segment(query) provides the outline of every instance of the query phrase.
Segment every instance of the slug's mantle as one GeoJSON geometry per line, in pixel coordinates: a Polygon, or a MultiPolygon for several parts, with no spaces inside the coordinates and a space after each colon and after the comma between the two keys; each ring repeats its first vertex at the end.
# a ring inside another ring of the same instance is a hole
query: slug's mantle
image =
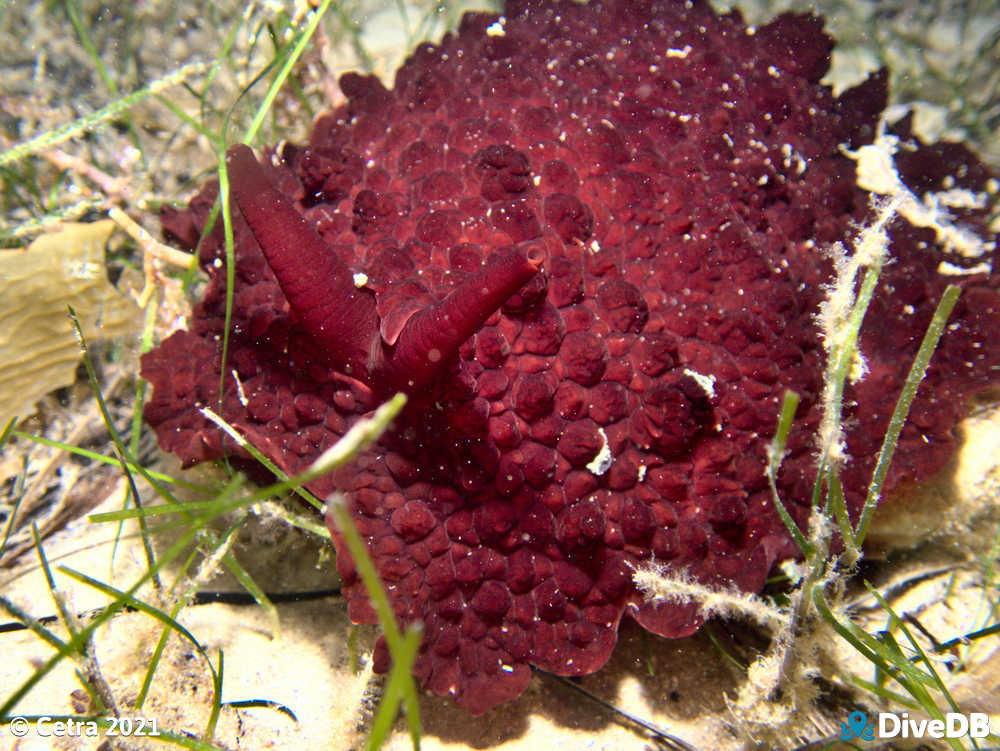
{"type": "MultiPolygon", "coordinates": [[[[750,31],[736,12],[717,18],[706,3],[613,1],[585,4],[539,1],[509,3],[505,16],[466,14],[458,32],[416,49],[388,90],[374,77],[348,73],[339,81],[348,102],[318,119],[307,144],[266,149],[259,163],[247,148],[232,149],[229,164],[236,214],[236,281],[221,415],[286,472],[300,472],[391,391],[405,390],[411,403],[380,443],[348,467],[311,485],[316,494],[342,490],[402,621],[423,621],[425,638],[415,669],[422,685],[477,714],[525,690],[532,664],[564,676],[590,673],[608,661],[623,613],[658,635],[680,638],[700,627],[696,605],[645,603],[632,582],[632,566],[654,558],[699,580],[759,591],[772,564],[796,552],[769,500],[764,468],[782,393],[791,388],[802,398],[777,486],[796,520],[805,525],[813,477],[823,359],[815,317],[833,266],[823,248],[846,238],[867,215],[869,200],[845,151],[870,144],[887,97],[882,73],[836,98],[821,84],[833,43],[815,16],[788,15],[750,31]]],[[[846,391],[844,495],[856,514],[901,384],[947,281],[965,288],[902,435],[886,488],[926,478],[946,462],[965,399],[998,380],[1000,305],[990,273],[939,274],[939,266],[965,271],[974,263],[939,246],[933,231],[896,219],[891,226],[893,262],[886,267],[860,339],[869,374],[846,391]]],[[[188,464],[245,453],[198,411],[218,404],[226,286],[220,225],[201,245],[200,259],[211,278],[188,331],[175,333],[142,359],[142,373],[154,386],[144,414],[163,446],[188,464]]],[[[990,175],[962,145],[917,145],[902,124],[899,174],[917,194],[954,187],[983,192],[990,175]]],[[[167,237],[194,248],[219,188],[213,182],[183,211],[163,214],[167,237]]],[[[356,623],[377,620],[341,538],[333,528],[344,592],[356,623]]],[[[988,239],[983,210],[957,208],[954,220],[988,239]]],[[[389,656],[379,643],[375,668],[386,670],[389,656]]]]}

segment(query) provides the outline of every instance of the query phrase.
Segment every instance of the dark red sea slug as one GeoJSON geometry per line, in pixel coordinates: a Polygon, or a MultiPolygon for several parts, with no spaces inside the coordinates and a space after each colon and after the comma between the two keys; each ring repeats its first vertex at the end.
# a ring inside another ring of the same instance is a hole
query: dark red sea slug
{"type": "MultiPolygon", "coordinates": [[[[592,673],[608,661],[623,613],[658,635],[680,638],[700,628],[695,605],[645,603],[631,582],[632,565],[655,558],[700,580],[759,591],[772,565],[796,552],[770,501],[763,467],[782,395],[789,388],[803,397],[777,485],[796,520],[805,525],[813,479],[823,356],[815,316],[833,267],[824,247],[848,238],[869,214],[869,195],[855,184],[855,163],[841,150],[870,143],[887,96],[882,73],[837,98],[821,83],[833,43],[815,16],[789,14],[751,31],[736,12],[719,17],[703,2],[612,0],[590,3],[512,0],[505,15],[466,14],[457,33],[418,48],[387,89],[374,77],[348,73],[340,81],[348,102],[318,119],[307,144],[266,149],[259,161],[243,146],[229,152],[236,216],[236,276],[229,359],[220,362],[226,288],[220,222],[202,244],[199,259],[211,278],[190,324],[143,357],[142,372],[154,389],[144,414],[163,446],[189,465],[223,456],[248,457],[197,410],[221,403],[222,416],[286,472],[300,472],[389,394],[403,389],[411,402],[387,435],[349,467],[311,485],[318,495],[342,490],[403,622],[423,621],[425,638],[415,669],[422,685],[477,714],[524,691],[533,665],[564,675],[592,673]]],[[[943,276],[939,264],[972,265],[938,245],[933,231],[894,220],[892,252],[861,338],[870,374],[847,392],[844,491],[855,515],[903,380],[945,284],[954,280],[964,291],[901,437],[886,490],[934,474],[953,451],[953,430],[969,397],[999,380],[1000,280],[989,271],[943,276]]],[[[963,146],[917,144],[902,124],[901,176],[918,192],[954,187],[983,192],[990,175],[963,146]]],[[[194,248],[219,188],[213,182],[182,211],[164,214],[166,236],[194,248]]],[[[351,619],[371,624],[376,618],[339,534],[332,530],[351,619]]],[[[990,242],[983,210],[954,209],[955,220],[990,242]]],[[[385,671],[389,657],[380,643],[375,667],[385,671]]],[[[993,268],[996,247],[975,263],[993,268]]]]}

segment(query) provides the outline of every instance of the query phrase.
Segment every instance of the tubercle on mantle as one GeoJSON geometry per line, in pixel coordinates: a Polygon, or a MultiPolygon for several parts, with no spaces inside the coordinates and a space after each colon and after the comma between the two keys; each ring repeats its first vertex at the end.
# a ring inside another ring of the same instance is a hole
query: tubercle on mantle
{"type": "Polygon", "coordinates": [[[231,192],[290,305],[304,328],[325,351],[332,366],[369,386],[377,396],[386,396],[395,391],[413,393],[427,386],[487,319],[539,272],[545,254],[535,247],[525,252],[516,248],[494,256],[481,270],[467,279],[439,302],[412,315],[392,345],[384,341],[380,334],[375,292],[355,284],[353,273],[269,180],[250,148],[240,143],[226,151],[231,192]]]}

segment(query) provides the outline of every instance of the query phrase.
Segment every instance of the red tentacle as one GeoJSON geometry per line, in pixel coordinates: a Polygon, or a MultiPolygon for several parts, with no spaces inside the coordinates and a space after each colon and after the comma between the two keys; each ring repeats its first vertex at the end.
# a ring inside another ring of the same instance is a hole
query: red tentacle
{"type": "Polygon", "coordinates": [[[515,249],[497,256],[478,273],[468,279],[437,304],[414,315],[402,331],[380,377],[396,388],[409,392],[417,390],[431,382],[441,366],[455,356],[460,346],[478,330],[495,311],[537,274],[543,260],[543,251],[533,248],[527,252],[515,249]]]}
{"type": "Polygon", "coordinates": [[[306,331],[325,349],[333,365],[343,368],[344,372],[365,382],[378,357],[380,345],[374,296],[371,291],[356,286],[350,269],[272,184],[250,149],[243,145],[235,145],[226,153],[232,194],[277,279],[282,290],[306,331]]]}

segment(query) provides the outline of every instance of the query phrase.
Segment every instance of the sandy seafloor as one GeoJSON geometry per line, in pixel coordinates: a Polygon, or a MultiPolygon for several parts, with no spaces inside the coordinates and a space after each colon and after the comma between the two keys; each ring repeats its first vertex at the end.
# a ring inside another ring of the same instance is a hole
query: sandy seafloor
{"type": "MultiPolygon", "coordinates": [[[[252,605],[202,604],[185,607],[179,619],[216,663],[224,652],[223,701],[265,699],[291,710],[295,720],[273,707],[223,708],[213,742],[221,749],[361,749],[379,693],[366,657],[375,630],[361,627],[351,648],[344,601],[329,597],[276,606],[280,630],[264,610],[252,605]]],[[[972,139],[994,167],[1000,166],[996,88],[1000,7],[997,3],[831,2],[830,27],[844,40],[835,54],[836,86],[850,85],[886,59],[897,69],[896,95],[931,100],[920,108],[920,123],[932,134],[972,139]]],[[[997,601],[996,583],[984,588],[973,559],[997,555],[1000,424],[995,411],[985,407],[966,423],[964,451],[943,474],[878,529],[881,556],[865,573],[895,595],[893,603],[943,639],[966,632],[983,615],[984,591],[997,601]]],[[[155,235],[159,227],[149,199],[183,199],[208,173],[214,162],[207,140],[183,129],[163,106],[148,98],[133,109],[131,117],[61,144],[45,158],[16,162],[0,175],[5,190],[4,227],[17,226],[36,213],[22,204],[87,205],[68,216],[84,222],[99,219],[110,196],[155,235]],[[40,189],[38,199],[10,186],[27,181],[40,189]]],[[[752,748],[726,703],[738,689],[743,673],[726,655],[745,660],[767,643],[762,632],[746,622],[715,621],[695,637],[670,641],[648,635],[626,619],[609,666],[574,683],[599,699],[672,734],[698,750],[752,748]]],[[[0,454],[0,531],[4,531],[18,497],[26,498],[18,513],[41,529],[47,559],[125,589],[145,570],[144,551],[130,524],[116,546],[114,525],[88,523],[85,514],[121,508],[128,487],[117,470],[18,438],[0,454]]],[[[0,150],[93,111],[114,98],[59,3],[7,3],[0,11],[0,150]]],[[[524,696],[473,718],[444,699],[421,698],[424,749],[643,749],[664,747],[597,701],[550,676],[536,674],[524,696]]],[[[193,60],[208,60],[243,7],[141,2],[108,6],[71,4],[120,93],[135,89],[193,60]]],[[[324,26],[321,50],[308,55],[297,80],[314,100],[331,91],[337,74],[367,58],[380,74],[393,71],[408,40],[420,33],[423,9],[402,5],[342,4],[324,26]],[[353,37],[340,24],[345,20],[357,26],[353,37]]],[[[289,527],[264,510],[240,532],[232,552],[267,592],[322,590],[337,584],[329,554],[317,538],[289,527]]],[[[36,395],[26,384],[0,394],[0,408],[23,416],[19,429],[110,455],[110,445],[85,380],[70,370],[36,395]]],[[[205,661],[190,644],[173,638],[166,649],[141,716],[156,719],[161,729],[199,736],[208,720],[212,687],[205,661]]],[[[112,693],[126,708],[136,695],[162,626],[143,613],[117,615],[94,636],[92,656],[112,693]]],[[[0,561],[0,595],[37,618],[57,612],[30,540],[30,527],[17,526],[0,561]]],[[[961,710],[1000,714],[1000,636],[977,643],[963,670],[943,671],[961,710]]],[[[97,348],[99,379],[118,424],[127,426],[133,402],[140,312],[132,307],[133,326],[97,348]]],[[[0,702],[50,658],[54,651],[36,633],[0,630],[0,702]]],[[[85,709],[72,663],[65,660],[16,706],[18,714],[72,715],[85,709]]],[[[760,737],[760,748],[790,747],[833,734],[859,695],[833,692],[801,717],[799,740],[760,737]]],[[[223,68],[214,84],[212,101],[230,103],[267,56],[242,32],[233,45],[235,65],[223,68]]],[[[0,749],[105,749],[100,739],[40,737],[34,732],[19,740],[0,725],[0,749]]],[[[265,134],[300,136],[310,121],[294,96],[281,96],[265,134]]],[[[108,268],[121,289],[139,289],[142,280],[128,266],[139,258],[118,233],[109,245],[108,268]]],[[[70,612],[85,613],[108,602],[105,596],[58,573],[56,581],[70,612]]],[[[871,680],[871,668],[846,649],[835,649],[830,678],[852,671],[871,680]]],[[[5,349],[0,371],[31,368],[32,355],[14,341],[5,349]]],[[[175,287],[166,286],[160,334],[185,311],[175,287]]],[[[145,437],[141,454],[152,466],[177,476],[179,469],[145,437]]],[[[30,294],[61,309],[75,298],[55,278],[48,292],[30,294]]],[[[767,19],[775,7],[805,9],[809,4],[757,2],[746,14],[753,23],[767,19]]],[[[222,574],[204,577],[203,591],[240,592],[238,582],[222,574]]],[[[0,278],[0,311],[30,304],[0,278]]],[[[871,632],[883,626],[860,593],[857,617],[871,632]]],[[[399,722],[387,748],[410,748],[405,723],[399,722]]],[[[166,94],[189,112],[197,112],[193,99],[175,86],[166,94]]],[[[163,745],[132,738],[110,747],[151,748],[163,745]]],[[[253,10],[251,22],[274,16],[276,4],[253,10]]],[[[174,537],[156,537],[156,553],[167,550],[174,537]]]]}

